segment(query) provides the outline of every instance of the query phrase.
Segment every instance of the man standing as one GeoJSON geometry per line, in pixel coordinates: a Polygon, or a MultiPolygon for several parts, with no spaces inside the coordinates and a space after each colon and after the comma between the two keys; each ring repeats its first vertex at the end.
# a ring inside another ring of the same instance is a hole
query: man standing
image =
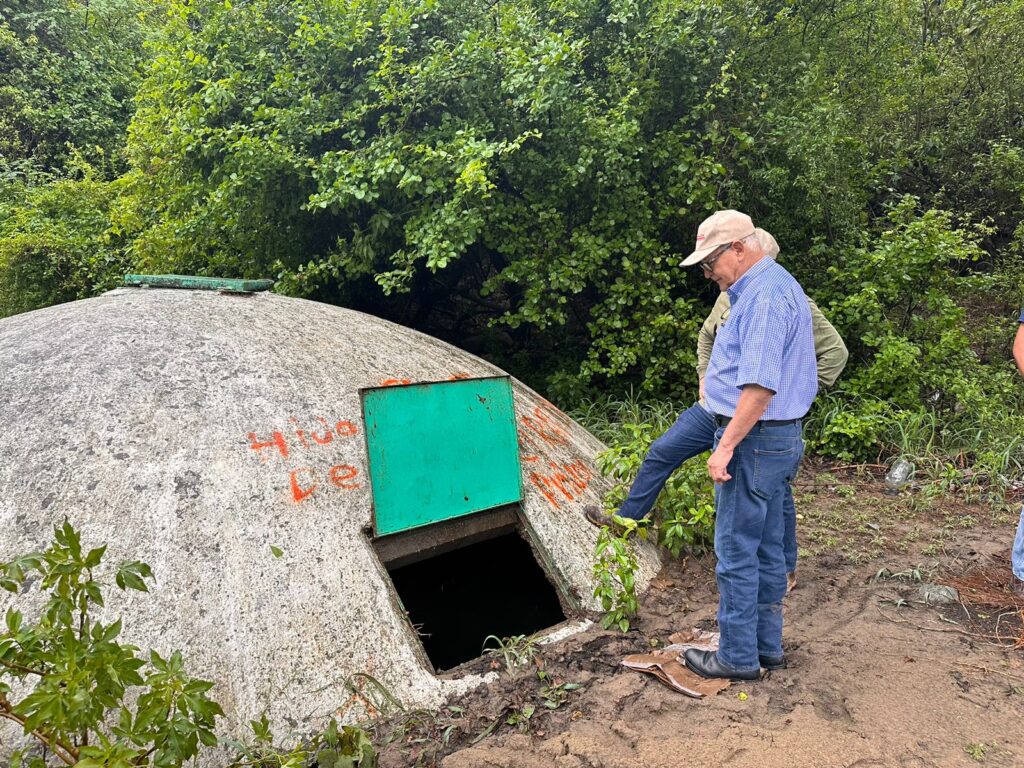
{"type": "MultiPolygon", "coordinates": [[[[1013,589],[1017,596],[1024,598],[1024,507],[1022,507],[1021,514],[1011,555],[1011,565],[1013,573],[1013,589]]],[[[1022,310],[1013,346],[1013,356],[1020,373],[1024,377],[1024,310],[1022,310]]]]}
{"type": "Polygon", "coordinates": [[[698,229],[696,250],[682,262],[683,267],[700,263],[710,278],[729,294],[732,313],[717,333],[705,379],[705,397],[718,426],[708,468],[715,486],[717,578],[720,596],[718,619],[721,640],[718,652],[688,650],[684,657],[687,665],[701,676],[751,680],[759,678],[761,667],[776,668],[785,665],[782,646],[782,600],[787,589],[783,544],[782,496],[802,457],[801,421],[818,391],[811,318],[806,296],[797,281],[783,268],[767,256],[758,242],[750,217],[727,209],[707,218],[698,229]]]}
{"type": "MultiPolygon", "coordinates": [[[[716,335],[729,316],[730,304],[728,292],[722,291],[699,332],[697,350],[697,370],[699,381],[700,400],[680,415],[672,426],[652,444],[626,498],[617,513],[618,517],[639,520],[647,516],[670,475],[686,461],[713,447],[717,426],[705,403],[704,381],[716,335]]],[[[819,389],[832,386],[844,368],[849,355],[846,347],[838,333],[812,301],[808,299],[812,320],[819,389]]],[[[791,489],[788,484],[783,496],[784,542],[788,590],[794,586],[797,559],[796,514],[791,489]]],[[[758,243],[768,258],[776,258],[780,250],[773,236],[762,229],[755,229],[758,243]]],[[[589,505],[583,509],[587,520],[597,526],[614,525],[613,517],[597,506],[589,505]]],[[[701,265],[709,278],[714,271],[706,259],[701,265]]]]}

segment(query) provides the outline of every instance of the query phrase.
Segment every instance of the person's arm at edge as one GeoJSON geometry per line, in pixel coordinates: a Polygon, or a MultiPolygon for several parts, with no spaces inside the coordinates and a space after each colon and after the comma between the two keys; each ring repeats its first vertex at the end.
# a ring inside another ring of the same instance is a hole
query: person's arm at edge
{"type": "Polygon", "coordinates": [[[831,387],[840,376],[846,365],[849,354],[846,346],[838,332],[821,311],[814,301],[808,297],[808,303],[811,313],[819,387],[821,389],[831,387]]]}
{"type": "Polygon", "coordinates": [[[697,363],[696,367],[699,381],[699,398],[702,402],[704,398],[704,379],[709,365],[717,329],[721,323],[723,316],[730,306],[728,296],[724,291],[719,296],[709,314],[703,323],[698,333],[697,346],[697,363]]]}
{"type": "Polygon", "coordinates": [[[732,458],[735,448],[746,436],[757,421],[761,419],[775,393],[771,390],[753,383],[744,386],[740,395],[734,416],[727,426],[717,447],[708,461],[709,473],[714,483],[724,483],[731,479],[727,467],[732,458]]]}
{"type": "Polygon", "coordinates": [[[1022,376],[1024,376],[1024,321],[1019,326],[1013,345],[1013,356],[1018,369],[1022,376]]]}

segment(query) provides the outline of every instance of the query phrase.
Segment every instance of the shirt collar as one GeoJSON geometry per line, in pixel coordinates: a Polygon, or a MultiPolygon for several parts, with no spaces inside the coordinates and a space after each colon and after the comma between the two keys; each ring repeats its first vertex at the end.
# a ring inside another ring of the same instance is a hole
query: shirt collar
{"type": "Polygon", "coordinates": [[[738,299],[750,284],[754,282],[757,277],[776,263],[771,257],[765,256],[758,262],[754,265],[731,286],[727,290],[731,303],[735,304],[738,299]]]}

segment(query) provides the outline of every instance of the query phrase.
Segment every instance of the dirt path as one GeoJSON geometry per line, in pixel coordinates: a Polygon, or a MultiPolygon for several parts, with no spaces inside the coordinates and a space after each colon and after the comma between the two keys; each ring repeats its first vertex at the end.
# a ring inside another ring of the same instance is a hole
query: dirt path
{"type": "Polygon", "coordinates": [[[798,588],[786,599],[785,647],[790,666],[756,683],[732,685],[717,696],[695,701],[667,689],[650,677],[617,666],[624,654],[643,652],[676,630],[713,626],[716,598],[712,556],[669,563],[644,599],[637,627],[626,635],[594,629],[542,650],[535,662],[440,714],[416,737],[415,727],[384,752],[382,766],[439,764],[445,768],[675,768],[688,765],[731,766],[757,768],[796,767],[1024,765],[1024,650],[1012,647],[1021,634],[1020,613],[991,606],[931,606],[922,601],[919,581],[946,582],[981,568],[999,574],[1013,529],[986,507],[967,507],[947,501],[923,505],[908,495],[899,500],[866,491],[850,494],[842,483],[817,482],[798,502],[803,514],[798,588]],[[562,681],[583,685],[578,691],[550,690],[562,681]],[[472,744],[488,726],[496,723],[493,732],[472,744]]]}

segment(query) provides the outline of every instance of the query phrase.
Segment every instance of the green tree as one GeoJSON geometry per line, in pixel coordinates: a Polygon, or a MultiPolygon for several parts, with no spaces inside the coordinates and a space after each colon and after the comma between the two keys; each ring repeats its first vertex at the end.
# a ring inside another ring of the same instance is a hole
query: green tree
{"type": "Polygon", "coordinates": [[[123,151],[143,54],[144,26],[139,15],[151,5],[138,0],[4,0],[0,5],[0,171],[35,178],[37,174],[62,174],[67,171],[73,150],[93,165],[113,173],[124,169],[123,151]]]}
{"type": "MultiPolygon", "coordinates": [[[[54,540],[46,551],[26,554],[0,565],[0,587],[15,594],[24,593],[34,581],[46,595],[45,603],[34,619],[12,607],[7,611],[5,632],[0,633],[0,717],[16,723],[57,761],[82,768],[170,768],[179,766],[198,753],[200,745],[215,746],[214,723],[222,709],[206,695],[214,684],[188,675],[180,651],[165,659],[153,650],[141,657],[138,647],[120,643],[121,619],[103,624],[94,613],[104,605],[103,582],[96,577],[107,546],[83,550],[79,533],[66,521],[54,529],[54,540]]],[[[113,577],[118,588],[148,591],[146,580],[153,576],[148,565],[135,560],[120,563],[113,577]]],[[[52,762],[38,756],[28,758],[19,750],[14,763],[40,768],[52,762]]]]}
{"type": "Polygon", "coordinates": [[[690,247],[694,225],[716,201],[729,157],[746,149],[749,139],[715,119],[732,81],[723,15],[713,4],[666,2],[516,2],[485,4],[455,0],[371,0],[348,4],[260,2],[175,5],[144,85],[131,134],[139,197],[148,209],[133,251],[141,269],[277,277],[281,290],[374,310],[444,335],[478,336],[480,351],[498,351],[487,342],[531,348],[530,367],[565,371],[564,388],[639,371],[652,390],[680,389],[679,371],[691,364],[699,277],[690,286],[677,264],[690,247]]]}

